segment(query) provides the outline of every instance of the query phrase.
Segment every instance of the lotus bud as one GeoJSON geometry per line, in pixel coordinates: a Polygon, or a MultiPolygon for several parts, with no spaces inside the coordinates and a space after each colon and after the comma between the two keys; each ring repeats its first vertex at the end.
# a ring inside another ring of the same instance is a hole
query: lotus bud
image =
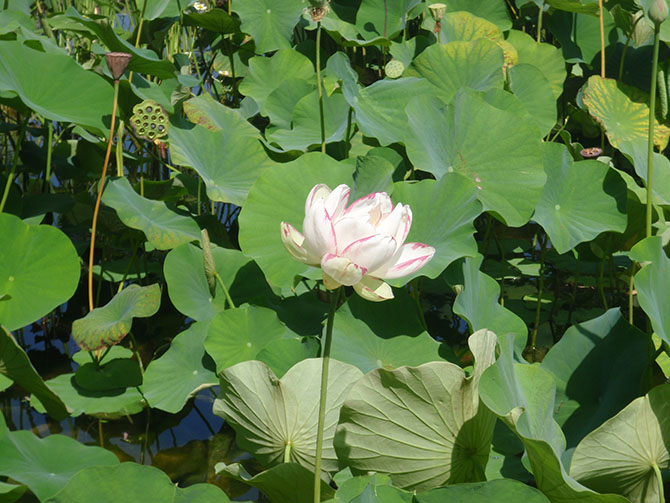
{"type": "Polygon", "coordinates": [[[657,26],[661,24],[668,16],[669,12],[669,8],[666,0],[652,0],[647,13],[649,17],[657,26]]]}
{"type": "Polygon", "coordinates": [[[429,10],[434,21],[439,23],[445,15],[446,11],[446,4],[440,3],[433,3],[428,6],[429,10]]]}
{"type": "Polygon", "coordinates": [[[105,57],[107,64],[114,79],[117,80],[122,76],[128,65],[132,55],[128,53],[118,52],[110,52],[105,54],[105,57]]]}

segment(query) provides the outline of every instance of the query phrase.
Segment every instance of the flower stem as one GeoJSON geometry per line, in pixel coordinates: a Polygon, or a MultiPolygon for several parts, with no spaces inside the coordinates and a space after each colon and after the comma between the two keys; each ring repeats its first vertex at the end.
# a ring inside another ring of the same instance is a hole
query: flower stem
{"type": "Polygon", "coordinates": [[[316,45],[316,71],[317,85],[319,104],[320,122],[321,144],[321,152],[326,153],[325,128],[325,123],[323,105],[323,94],[321,78],[320,63],[320,53],[321,31],[321,24],[320,20],[317,24],[316,45]]]}
{"type": "Polygon", "coordinates": [[[93,290],[93,272],[94,250],[98,216],[100,207],[101,197],[103,191],[107,169],[111,151],[112,142],[114,134],[115,119],[118,101],[119,81],[115,79],[114,84],[114,97],[111,121],[108,143],[101,177],[93,216],[89,257],[88,280],[88,286],[89,308],[90,312],[94,309],[93,290]]]}
{"type": "Polygon", "coordinates": [[[48,119],[47,151],[46,169],[44,185],[43,186],[44,191],[49,192],[51,191],[50,178],[51,180],[52,157],[53,145],[53,121],[48,119]]]}
{"type": "Polygon", "coordinates": [[[6,204],[13,180],[17,165],[18,165],[20,150],[26,131],[29,122],[27,121],[21,125],[13,156],[12,162],[1,201],[0,202],[0,213],[2,213],[6,204]]]}
{"type": "Polygon", "coordinates": [[[336,290],[329,292],[330,298],[330,308],[327,321],[325,338],[322,351],[322,367],[320,397],[318,422],[317,429],[317,436],[315,470],[314,487],[314,503],[320,503],[321,481],[321,467],[325,417],[328,379],[328,371],[332,338],[334,316],[336,311],[341,290],[341,287],[336,290]]]}
{"type": "Polygon", "coordinates": [[[227,301],[231,309],[235,309],[235,305],[229,293],[229,292],[222,279],[218,272],[214,273],[216,279],[224,292],[227,301]]]}
{"type": "Polygon", "coordinates": [[[655,105],[659,47],[660,33],[660,23],[655,23],[653,56],[652,61],[651,85],[650,92],[648,138],[648,158],[647,181],[646,221],[646,237],[652,236],[652,192],[653,170],[653,158],[655,115],[655,105]]]}

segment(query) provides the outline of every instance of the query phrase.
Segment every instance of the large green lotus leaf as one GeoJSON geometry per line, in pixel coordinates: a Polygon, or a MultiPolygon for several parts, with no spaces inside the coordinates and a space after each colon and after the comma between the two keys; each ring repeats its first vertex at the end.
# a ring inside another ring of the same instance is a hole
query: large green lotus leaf
{"type": "Polygon", "coordinates": [[[518,30],[509,30],[507,38],[507,42],[513,45],[517,52],[519,64],[529,64],[538,68],[551,85],[552,91],[555,99],[559,98],[563,91],[563,84],[567,74],[565,62],[559,48],[547,43],[539,43],[528,34],[518,30]]]}
{"type": "Polygon", "coordinates": [[[238,19],[228,14],[224,9],[219,8],[215,8],[202,13],[195,12],[184,14],[183,19],[184,26],[198,26],[215,33],[222,34],[231,34],[239,32],[240,24],[238,19]]]}
{"type": "MultiPolygon", "coordinates": [[[[145,402],[138,389],[133,387],[102,391],[92,391],[81,388],[76,383],[73,373],[59,375],[45,383],[61,398],[71,412],[72,417],[76,417],[85,414],[106,419],[114,419],[138,413],[144,408],[145,402]]],[[[36,395],[31,395],[31,405],[39,412],[44,413],[44,406],[36,395]]]]}
{"type": "Polygon", "coordinates": [[[134,284],[125,288],[114,296],[105,306],[97,308],[90,312],[83,318],[74,321],[72,327],[73,338],[82,349],[89,351],[93,351],[117,344],[126,336],[131,329],[133,318],[138,317],[144,318],[152,316],[157,312],[160,306],[161,292],[159,285],[155,284],[145,287],[134,284]]]}
{"type": "MultiPolygon", "coordinates": [[[[501,29],[494,23],[483,18],[466,11],[457,11],[453,12],[447,12],[440,22],[440,35],[442,44],[447,44],[454,41],[473,41],[478,39],[485,38],[496,42],[504,39],[501,29]]],[[[431,16],[426,16],[424,22],[424,27],[434,31],[435,23],[431,16]]]]}
{"type": "MultiPolygon", "coordinates": [[[[302,98],[295,104],[292,113],[292,129],[267,129],[266,134],[267,141],[279,144],[285,150],[306,150],[309,146],[321,143],[319,102],[317,92],[313,91],[302,98]]],[[[341,141],[344,137],[348,122],[349,108],[343,94],[335,93],[329,96],[323,95],[324,126],[325,138],[326,143],[341,141]]]]}
{"type": "Polygon", "coordinates": [[[409,182],[398,182],[393,185],[393,201],[410,205],[413,215],[412,224],[406,242],[419,242],[433,246],[437,250],[430,262],[413,275],[390,281],[395,286],[399,286],[418,276],[427,276],[434,279],[452,262],[464,256],[476,256],[477,247],[474,237],[474,221],[482,211],[482,205],[477,199],[477,188],[460,175],[448,173],[438,181],[424,180],[417,183],[409,182]]]}
{"type": "Polygon", "coordinates": [[[189,399],[201,390],[218,384],[218,379],[214,371],[215,367],[211,359],[203,350],[203,346],[207,333],[208,323],[196,322],[173,339],[168,350],[160,357],[151,361],[144,373],[143,383],[141,389],[144,396],[150,406],[174,414],[178,413],[184,406],[189,399]]]}
{"type": "Polygon", "coordinates": [[[102,391],[113,390],[135,386],[139,386],[142,382],[142,373],[138,361],[128,358],[116,358],[108,360],[107,356],[102,364],[97,364],[91,361],[84,364],[77,368],[75,374],[75,382],[80,388],[90,391],[102,391]]]}
{"type": "Polygon", "coordinates": [[[414,500],[412,492],[405,491],[389,485],[382,485],[376,486],[372,484],[368,484],[359,495],[349,501],[349,503],[412,503],[414,500]]]}
{"type": "Polygon", "coordinates": [[[523,107],[501,109],[488,103],[483,95],[474,90],[462,89],[447,107],[436,97],[422,96],[414,98],[405,109],[409,120],[406,126],[406,143],[408,155],[415,167],[433,174],[439,179],[447,173],[455,172],[467,178],[477,186],[479,198],[485,209],[495,211],[509,226],[520,226],[527,222],[539,199],[546,180],[544,169],[541,143],[537,134],[524,118],[523,107]]]}
{"type": "Polygon", "coordinates": [[[363,135],[376,138],[383,145],[387,145],[404,140],[407,128],[404,109],[414,96],[435,94],[435,87],[425,79],[412,77],[393,80],[384,79],[364,88],[349,84],[343,86],[343,92],[350,106],[354,109],[356,121],[363,135]]]}
{"type": "MultiPolygon", "coordinates": [[[[233,4],[233,10],[239,15],[241,22],[241,31],[250,34],[255,42],[256,52],[260,54],[284,48],[290,48],[293,29],[298,22],[306,5],[300,0],[285,0],[278,2],[271,0],[244,0],[233,4]]],[[[288,73],[290,69],[282,69],[288,73]]]]}
{"type": "MultiPolygon", "coordinates": [[[[374,192],[386,192],[390,194],[393,190],[393,177],[396,167],[387,159],[382,157],[379,150],[371,150],[364,156],[356,156],[356,170],[354,174],[355,183],[350,196],[351,200],[356,200],[361,197],[365,196],[374,192]]],[[[387,148],[381,147],[382,151],[387,148]]]]}
{"type": "Polygon", "coordinates": [[[463,288],[454,302],[453,311],[467,321],[472,332],[487,328],[497,334],[514,334],[516,351],[520,354],[525,346],[528,334],[528,330],[524,321],[513,312],[507,309],[499,303],[500,287],[494,279],[479,270],[484,257],[479,255],[474,258],[466,258],[462,266],[463,288]]]}
{"type": "Polygon", "coordinates": [[[271,286],[291,287],[295,276],[308,274],[316,278],[320,277],[319,271],[296,260],[289,255],[281,241],[280,226],[282,221],[288,222],[300,231],[305,214],[304,209],[305,199],[314,185],[324,183],[332,189],[342,183],[352,186],[352,176],[355,166],[345,162],[339,163],[324,154],[315,152],[306,154],[291,162],[275,166],[264,172],[251,189],[247,202],[241,212],[239,219],[240,224],[239,241],[243,252],[257,261],[271,286]]]}
{"type": "Polygon", "coordinates": [[[670,469],[670,424],[668,420],[670,403],[670,385],[666,384],[653,388],[648,394],[633,401],[615,416],[587,435],[578,445],[572,459],[570,474],[585,485],[597,491],[612,491],[625,496],[631,501],[649,503],[659,501],[659,487],[653,466],[657,465],[662,470],[670,469]]]}
{"type": "Polygon", "coordinates": [[[67,54],[49,54],[32,49],[16,41],[2,40],[0,44],[0,91],[14,91],[24,104],[47,119],[61,122],[71,122],[91,129],[98,133],[107,134],[113,99],[113,88],[103,78],[92,72],[86,71],[67,54]],[[49,75],[49,78],[34,78],[34,71],[37,67],[43,75],[49,75]]]}
{"type": "MultiPolygon", "coordinates": [[[[590,66],[599,66],[599,61],[601,49],[600,26],[600,20],[598,14],[594,16],[583,13],[574,13],[562,11],[555,11],[549,16],[545,16],[547,28],[560,44],[562,53],[567,63],[585,63],[590,66]]],[[[607,44],[617,40],[619,36],[619,31],[612,15],[608,9],[603,9],[603,25],[606,43],[607,44]]],[[[611,50],[606,47],[606,53],[611,50]]],[[[596,1],[596,10],[599,7],[596,1]]],[[[610,48],[614,47],[613,43],[610,48]]]]}
{"type": "MultiPolygon", "coordinates": [[[[266,495],[272,503],[312,503],[314,499],[314,473],[298,463],[289,462],[276,465],[253,476],[239,463],[228,465],[219,462],[215,467],[217,475],[223,475],[233,478],[258,489],[266,495]]],[[[321,497],[324,502],[333,497],[334,491],[330,485],[321,480],[321,497]]]]}
{"type": "Polygon", "coordinates": [[[203,126],[212,131],[229,130],[235,130],[235,134],[241,136],[248,136],[254,138],[260,138],[260,132],[244,118],[238,109],[229,108],[216,101],[207,92],[183,102],[183,108],[186,115],[190,122],[203,126]]]}
{"type": "Polygon", "coordinates": [[[568,448],[574,448],[584,436],[622,409],[625,405],[640,394],[640,385],[649,367],[650,362],[647,336],[622,318],[619,309],[611,309],[598,318],[570,327],[542,360],[541,367],[552,374],[556,382],[556,397],[554,417],[565,433],[568,448]],[[614,367],[618,372],[611,372],[614,367]]]}
{"type": "Polygon", "coordinates": [[[450,503],[517,503],[521,501],[529,503],[548,503],[549,501],[540,491],[518,481],[509,479],[501,479],[484,482],[461,484],[431,490],[415,496],[415,503],[442,503],[446,501],[450,503]]]}
{"type": "Polygon", "coordinates": [[[475,359],[474,370],[469,378],[459,366],[445,362],[434,362],[415,367],[402,367],[395,370],[377,369],[367,374],[351,390],[342,408],[335,441],[338,457],[356,473],[373,471],[390,475],[395,486],[420,492],[447,484],[484,480],[484,468],[488,459],[495,418],[486,407],[480,406],[478,391],[480,376],[495,360],[496,335],[483,329],[472,335],[467,341],[475,359]]]}
{"type": "Polygon", "coordinates": [[[223,370],[236,364],[249,360],[256,360],[259,352],[265,345],[278,339],[296,337],[277,317],[276,313],[271,309],[255,306],[246,305],[235,309],[228,309],[217,314],[209,323],[208,335],[204,342],[206,351],[216,363],[216,369],[219,373],[223,370]]]}
{"type": "Polygon", "coordinates": [[[533,218],[546,230],[556,251],[560,254],[565,253],[580,243],[592,240],[601,233],[606,231],[623,232],[627,224],[626,206],[627,202],[627,189],[625,181],[605,164],[594,160],[587,160],[575,163],[567,148],[563,144],[547,143],[545,147],[545,167],[547,174],[547,181],[533,218]]]}
{"type": "Polygon", "coordinates": [[[108,468],[119,463],[117,457],[111,452],[98,447],[84,445],[71,438],[61,435],[51,435],[43,439],[28,431],[15,431],[7,434],[0,442],[0,474],[8,477],[29,487],[41,502],[54,495],[67,484],[74,474],[89,466],[104,465],[108,468]]]}
{"type": "Polygon", "coordinates": [[[77,253],[70,239],[59,229],[48,225],[30,226],[14,215],[3,213],[0,216],[0,233],[3,237],[0,249],[0,296],[4,295],[0,300],[0,322],[9,332],[23,327],[38,319],[69,299],[74,293],[78,284],[81,270],[77,253]]]}
{"type": "Polygon", "coordinates": [[[512,26],[509,12],[504,3],[494,2],[487,0],[451,0],[446,3],[448,13],[453,12],[469,12],[477,17],[485,19],[497,25],[500,30],[505,31],[509,30],[512,26]]]}
{"type": "MultiPolygon", "coordinates": [[[[670,160],[664,155],[654,151],[652,160],[653,166],[653,178],[652,183],[653,203],[663,205],[670,205],[670,160]]],[[[621,150],[634,166],[636,174],[646,183],[648,178],[648,145],[646,139],[636,138],[628,142],[622,143],[621,150]]],[[[639,202],[646,202],[646,190],[642,189],[642,197],[639,202]]]]}
{"type": "Polygon", "coordinates": [[[364,39],[375,39],[379,37],[390,39],[405,27],[408,12],[422,0],[396,0],[392,2],[385,0],[362,0],[356,14],[356,27],[364,39]]]}
{"type": "MultiPolygon", "coordinates": [[[[174,306],[184,315],[198,321],[209,321],[219,312],[229,307],[223,289],[217,280],[215,294],[211,294],[205,274],[202,249],[192,244],[184,244],[169,252],[164,263],[164,273],[170,298],[174,306]]],[[[217,271],[236,305],[270,293],[262,273],[252,261],[238,250],[224,248],[211,244],[212,253],[217,271]]]]}
{"type": "Polygon", "coordinates": [[[30,393],[39,396],[44,404],[49,415],[58,420],[64,419],[70,415],[63,402],[45,383],[32,365],[28,356],[9,333],[0,326],[0,372],[1,384],[7,384],[4,388],[0,384],[0,389],[4,389],[15,382],[30,393]]]}
{"type": "MultiPolygon", "coordinates": [[[[308,80],[301,78],[291,78],[293,79],[283,80],[281,84],[268,95],[264,103],[261,113],[270,118],[272,125],[279,128],[290,129],[293,119],[293,110],[299,101],[316,89],[316,79],[312,78],[308,80]]],[[[317,129],[320,133],[320,122],[317,129]]]]}
{"type": "Polygon", "coordinates": [[[229,202],[240,206],[244,204],[249,190],[260,174],[275,163],[268,157],[259,140],[249,136],[243,129],[238,133],[236,128],[228,128],[216,131],[210,131],[205,127],[192,124],[173,116],[169,137],[173,163],[188,166],[196,170],[206,184],[208,197],[214,201],[229,202]]]}
{"type": "Polygon", "coordinates": [[[128,69],[137,73],[153,75],[161,79],[169,79],[176,77],[176,71],[174,65],[170,61],[161,59],[152,51],[148,49],[137,48],[131,43],[118,36],[113,27],[107,19],[94,20],[83,16],[74,8],[70,6],[64,15],[70,19],[79,23],[95,35],[95,38],[104,44],[111,51],[130,53],[132,57],[128,65],[128,69]]]}
{"type": "Polygon", "coordinates": [[[336,312],[334,324],[331,354],[333,358],[354,365],[365,373],[380,367],[387,369],[393,369],[404,365],[417,366],[427,362],[444,360],[440,355],[441,345],[431,337],[422,327],[417,317],[412,315],[415,309],[414,301],[406,294],[399,293],[395,298],[380,304],[374,304],[354,296],[336,312]]]}
{"type": "Polygon", "coordinates": [[[127,462],[111,467],[99,467],[92,466],[84,469],[75,475],[61,491],[49,499],[47,503],[88,503],[93,500],[99,503],[117,503],[121,501],[132,503],[229,503],[229,499],[223,491],[212,484],[195,484],[182,489],[172,482],[166,473],[154,467],[140,465],[135,463],[127,462]]]}
{"type": "MultiPolygon", "coordinates": [[[[583,92],[583,101],[592,117],[602,125],[610,142],[613,146],[630,154],[630,143],[640,139],[647,140],[648,133],[649,117],[648,95],[637,89],[618,82],[613,79],[604,79],[595,75],[590,77],[583,92]]],[[[662,149],[667,145],[670,134],[670,128],[655,119],[654,136],[654,143],[662,149]]]]}
{"type": "Polygon", "coordinates": [[[337,476],[335,477],[338,487],[334,500],[328,500],[328,503],[345,503],[360,502],[373,503],[377,502],[386,503],[411,503],[414,501],[412,493],[400,490],[392,486],[391,478],[386,475],[377,473],[369,475],[357,476],[349,478],[342,482],[339,481],[337,476]]]}
{"type": "Polygon", "coordinates": [[[313,337],[305,337],[301,339],[297,338],[292,338],[276,339],[264,346],[256,355],[256,359],[265,363],[270,367],[277,377],[281,377],[292,367],[301,361],[310,358],[314,358],[318,356],[320,347],[318,340],[313,337]]]}
{"type": "Polygon", "coordinates": [[[504,60],[502,50],[494,41],[483,38],[472,41],[455,41],[444,45],[436,44],[429,47],[416,57],[405,73],[408,76],[423,77],[435,87],[434,93],[445,102],[450,102],[460,88],[467,87],[482,91],[486,91],[492,88],[502,88],[504,80],[503,69],[504,60]]]}
{"type": "Polygon", "coordinates": [[[665,255],[661,236],[652,236],[641,241],[632,248],[630,254],[630,259],[646,265],[635,275],[635,286],[639,303],[651,321],[654,332],[670,345],[670,296],[665,294],[670,283],[670,259],[665,255]]]}
{"type": "MultiPolygon", "coordinates": [[[[306,359],[295,365],[279,380],[265,363],[257,361],[247,361],[228,368],[221,373],[220,397],[214,402],[214,413],[224,418],[236,431],[236,442],[240,447],[254,455],[263,466],[272,467],[287,459],[313,471],[315,464],[315,442],[318,416],[322,359],[306,359]]],[[[330,360],[323,446],[322,479],[329,480],[329,474],[338,471],[339,465],[332,443],[341,407],[348,392],[362,374],[356,367],[334,360],[330,360]]]]}
{"type": "Polygon", "coordinates": [[[584,503],[626,503],[626,499],[615,495],[600,495],[583,486],[567,475],[560,459],[565,447],[565,439],[559,426],[553,418],[555,393],[555,383],[551,374],[538,366],[514,362],[514,339],[510,336],[502,336],[500,340],[500,355],[495,364],[485,371],[480,381],[479,391],[482,402],[494,413],[517,435],[524,445],[538,488],[553,503],[579,502],[584,503]]]}
{"type": "MultiPolygon", "coordinates": [[[[241,93],[252,98],[262,111],[267,98],[286,81],[296,79],[316,82],[314,66],[308,58],[299,52],[292,49],[281,49],[270,57],[257,56],[249,59],[249,72],[240,85],[239,89],[241,93]]],[[[238,2],[238,7],[243,2],[238,2]]]]}
{"type": "Polygon", "coordinates": [[[5,503],[13,503],[21,498],[25,492],[27,488],[26,486],[22,485],[11,484],[3,482],[0,482],[0,502],[5,503]]]}
{"type": "Polygon", "coordinates": [[[536,124],[543,135],[547,135],[552,129],[556,123],[557,117],[556,101],[550,84],[540,69],[530,64],[518,64],[508,69],[509,86],[511,90],[527,110],[531,118],[536,124]]]}
{"type": "MultiPolygon", "coordinates": [[[[170,12],[177,9],[178,4],[173,4],[172,0],[137,0],[136,6],[144,13],[144,20],[153,20],[164,15],[164,17],[169,17],[173,15],[179,15],[179,12],[170,12]]],[[[180,4],[184,6],[187,4],[180,4]]]]}
{"type": "Polygon", "coordinates": [[[572,12],[585,13],[595,15],[597,15],[599,7],[597,0],[547,0],[548,4],[556,9],[572,12]]]}
{"type": "Polygon", "coordinates": [[[110,179],[106,185],[102,198],[103,202],[114,209],[123,223],[129,227],[143,231],[150,243],[159,250],[167,250],[188,242],[200,239],[200,228],[194,219],[186,212],[164,202],[147,199],[136,193],[126,178],[110,179]]]}

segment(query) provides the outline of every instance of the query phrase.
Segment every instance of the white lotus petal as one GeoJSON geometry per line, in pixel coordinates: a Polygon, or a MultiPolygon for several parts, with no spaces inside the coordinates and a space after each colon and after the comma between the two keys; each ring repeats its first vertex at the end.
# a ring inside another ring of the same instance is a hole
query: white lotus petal
{"type": "Polygon", "coordinates": [[[348,258],[353,262],[369,270],[373,270],[378,268],[389,260],[395,254],[397,247],[396,242],[391,236],[382,234],[377,234],[353,242],[339,253],[344,257],[348,258]]]}
{"type": "Polygon", "coordinates": [[[388,284],[377,278],[369,276],[365,276],[360,282],[353,285],[356,292],[364,299],[375,302],[379,302],[395,298],[392,289],[388,284]]]}
{"type": "Polygon", "coordinates": [[[324,200],[330,195],[332,191],[327,185],[323,184],[316,184],[311,190],[306,200],[305,205],[305,214],[307,215],[310,211],[313,205],[314,201],[321,199],[324,200]]]}
{"type": "Polygon", "coordinates": [[[352,262],[350,259],[332,254],[326,254],[321,261],[321,265],[323,272],[329,276],[336,282],[347,286],[351,286],[359,282],[368,270],[352,262]]]}
{"type": "Polygon", "coordinates": [[[315,199],[309,211],[306,215],[303,224],[303,231],[305,239],[303,246],[309,249],[315,255],[322,258],[325,254],[337,251],[337,241],[335,231],[332,222],[327,213],[324,199],[315,199]]]}
{"type": "Polygon", "coordinates": [[[378,269],[370,272],[370,275],[384,279],[392,279],[410,275],[417,271],[432,259],[435,252],[435,248],[421,243],[405,243],[398,251],[391,259],[391,260],[378,269]]]}
{"type": "Polygon", "coordinates": [[[326,209],[329,215],[333,220],[343,213],[349,198],[350,193],[350,189],[346,184],[341,184],[332,191],[325,201],[326,209]]]}
{"type": "Polygon", "coordinates": [[[350,217],[341,217],[335,221],[334,226],[338,247],[338,251],[342,250],[357,240],[372,236],[377,234],[375,228],[368,222],[367,218],[360,218],[350,217]]]}

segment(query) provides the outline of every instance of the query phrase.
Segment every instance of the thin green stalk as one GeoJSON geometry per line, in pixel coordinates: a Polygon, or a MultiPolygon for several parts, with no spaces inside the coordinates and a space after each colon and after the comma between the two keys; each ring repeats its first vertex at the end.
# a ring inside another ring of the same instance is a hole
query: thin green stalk
{"type": "Polygon", "coordinates": [[[647,182],[646,219],[646,237],[652,236],[652,196],[654,137],[656,89],[657,81],[659,45],[660,39],[660,23],[655,23],[654,40],[650,95],[648,137],[648,159],[647,182]]]}
{"type": "Polygon", "coordinates": [[[50,192],[51,186],[50,182],[51,176],[52,159],[53,141],[53,122],[50,120],[48,120],[47,150],[46,171],[44,184],[43,188],[46,192],[50,192]]]}
{"type": "Polygon", "coordinates": [[[219,284],[224,292],[227,301],[231,309],[235,309],[235,305],[230,295],[228,290],[218,272],[215,271],[214,275],[219,284]]]}
{"type": "Polygon", "coordinates": [[[291,443],[289,441],[285,446],[283,462],[286,463],[290,462],[291,443]]]}
{"type": "Polygon", "coordinates": [[[634,281],[635,263],[632,264],[629,278],[628,293],[628,318],[629,324],[633,325],[633,295],[634,281]]]}
{"type": "Polygon", "coordinates": [[[605,310],[608,310],[608,304],[605,293],[604,288],[603,280],[604,270],[604,260],[599,261],[598,269],[597,286],[597,290],[599,294],[605,310]]]}
{"type": "Polygon", "coordinates": [[[546,236],[544,241],[538,236],[541,248],[540,255],[540,262],[539,279],[535,320],[531,338],[531,350],[535,352],[537,335],[539,327],[541,314],[541,304],[544,287],[545,260],[546,244],[546,236]]]}
{"type": "Polygon", "coordinates": [[[328,374],[335,311],[336,311],[341,290],[341,287],[336,290],[329,292],[330,298],[330,308],[327,321],[325,338],[322,351],[322,366],[320,396],[319,411],[317,430],[317,436],[314,487],[314,503],[320,503],[321,499],[321,471],[322,453],[327,394],[328,374]]]}
{"type": "Polygon", "coordinates": [[[537,29],[537,33],[536,37],[537,43],[541,43],[541,36],[543,21],[544,1],[539,7],[538,20],[537,29]]]}
{"type": "Polygon", "coordinates": [[[21,125],[18,140],[15,145],[13,157],[12,162],[6,183],[2,199],[0,202],[0,213],[2,213],[4,209],[8,196],[13,180],[15,171],[18,164],[20,149],[22,143],[26,132],[27,126],[27,121],[21,125]]]}
{"type": "Polygon", "coordinates": [[[123,164],[123,137],[125,126],[123,120],[120,119],[117,134],[117,141],[115,153],[116,171],[117,177],[124,177],[123,164]]]}
{"type": "Polygon", "coordinates": [[[326,153],[325,130],[325,122],[323,106],[323,95],[320,66],[320,54],[321,32],[321,23],[320,20],[317,24],[316,45],[316,71],[317,85],[319,104],[320,122],[321,144],[321,152],[326,153]]]}
{"type": "Polygon", "coordinates": [[[118,103],[119,81],[115,79],[114,84],[114,92],[112,114],[108,143],[101,176],[99,187],[93,215],[90,245],[88,271],[88,280],[89,310],[92,311],[94,307],[93,290],[93,270],[94,252],[98,215],[100,207],[101,198],[105,182],[106,174],[113,141],[116,112],[118,103]]]}
{"type": "Polygon", "coordinates": [[[599,0],[599,16],[600,30],[601,52],[601,78],[604,79],[606,75],[605,70],[605,40],[604,23],[603,4],[603,0],[599,0]]]}
{"type": "Polygon", "coordinates": [[[655,463],[652,463],[652,469],[653,467],[655,473],[658,486],[659,497],[659,501],[660,503],[664,503],[665,502],[664,497],[664,488],[662,476],[659,466],[655,463]]]}

